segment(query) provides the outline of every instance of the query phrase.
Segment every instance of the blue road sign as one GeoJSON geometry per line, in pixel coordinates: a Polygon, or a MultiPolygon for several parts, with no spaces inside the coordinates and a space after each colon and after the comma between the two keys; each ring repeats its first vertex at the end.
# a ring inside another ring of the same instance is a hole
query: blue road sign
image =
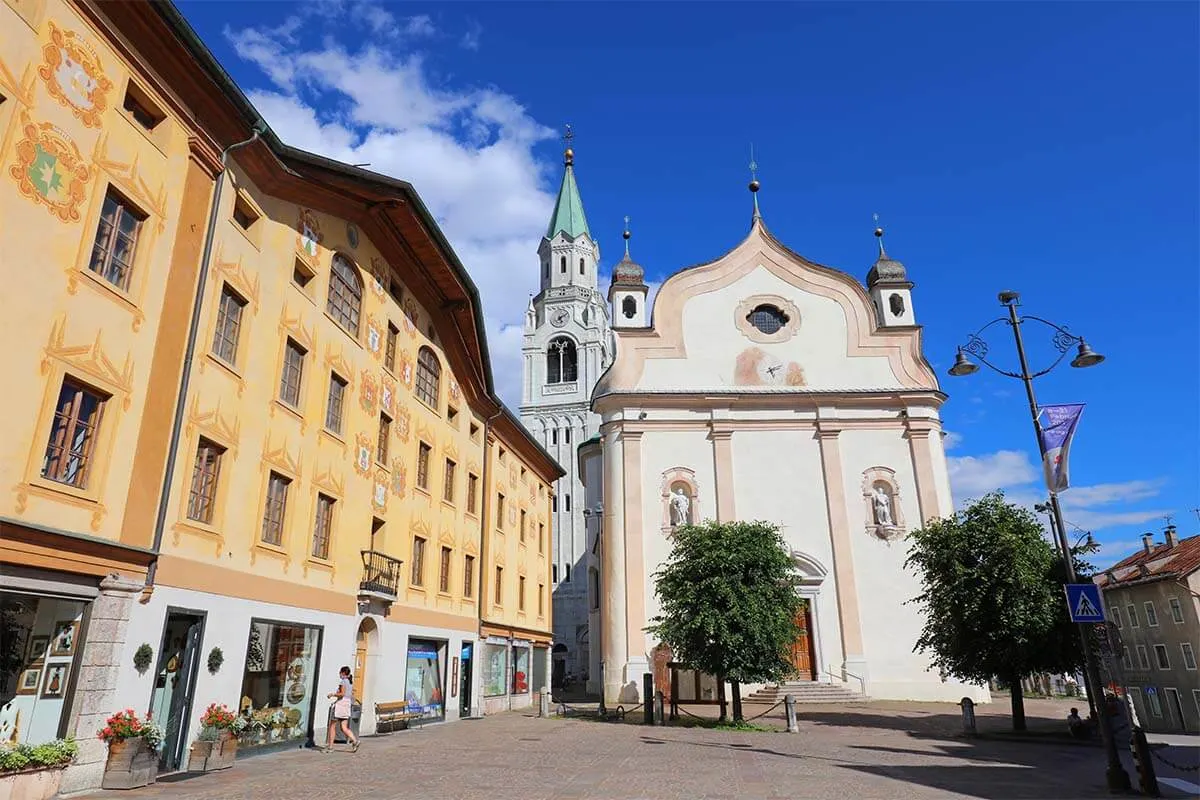
{"type": "Polygon", "coordinates": [[[1101,623],[1105,621],[1099,587],[1091,583],[1085,584],[1065,584],[1067,602],[1071,619],[1075,623],[1101,623]]]}

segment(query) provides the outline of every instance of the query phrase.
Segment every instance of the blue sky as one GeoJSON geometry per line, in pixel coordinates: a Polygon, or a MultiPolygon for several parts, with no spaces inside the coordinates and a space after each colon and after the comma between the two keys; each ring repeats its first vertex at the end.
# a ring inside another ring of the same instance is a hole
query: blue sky
{"type": "MultiPolygon", "coordinates": [[[[410,180],[426,199],[482,289],[498,386],[515,408],[520,377],[520,325],[527,296],[537,285],[536,250],[561,173],[561,124],[574,125],[577,172],[590,224],[609,266],[620,256],[622,216],[632,217],[633,253],[653,280],[724,253],[746,234],[750,212],[747,164],[754,143],[766,223],[779,238],[806,257],[863,277],[876,255],[871,214],[879,213],[889,253],[908,266],[927,355],[942,376],[953,480],[959,501],[997,487],[1024,503],[1039,498],[1036,448],[1019,382],[990,374],[956,379],[945,376],[958,342],[1001,312],[995,294],[1009,288],[1022,292],[1026,311],[1068,326],[1109,357],[1102,366],[1082,371],[1063,366],[1037,383],[1039,401],[1088,403],[1071,458],[1073,488],[1063,496],[1069,522],[1095,530],[1106,559],[1120,557],[1171,513],[1184,536],[1200,532],[1200,392],[1196,351],[1200,294],[1200,7],[1193,3],[549,3],[181,2],[190,21],[285,141],[410,180]]],[[[1058,355],[1032,325],[1026,333],[1035,365],[1058,355]]],[[[1011,342],[1004,328],[991,341],[996,358],[1015,368],[1011,342]]]]}

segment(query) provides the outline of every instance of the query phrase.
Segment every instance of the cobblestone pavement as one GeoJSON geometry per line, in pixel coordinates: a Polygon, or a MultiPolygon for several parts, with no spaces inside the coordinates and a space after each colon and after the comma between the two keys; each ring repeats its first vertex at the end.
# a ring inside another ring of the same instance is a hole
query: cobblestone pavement
{"type": "MultiPolygon", "coordinates": [[[[519,712],[364,739],[359,753],[301,750],[240,760],[232,769],[120,794],[128,799],[225,800],[232,798],[278,798],[468,800],[674,800],[808,798],[915,798],[1109,798],[1103,786],[1103,757],[1100,748],[1069,743],[968,740],[956,737],[957,707],[945,704],[873,704],[801,707],[800,733],[717,731],[712,729],[610,724],[578,718],[539,719],[519,712]]],[[[766,709],[747,705],[747,717],[766,709]]]]}

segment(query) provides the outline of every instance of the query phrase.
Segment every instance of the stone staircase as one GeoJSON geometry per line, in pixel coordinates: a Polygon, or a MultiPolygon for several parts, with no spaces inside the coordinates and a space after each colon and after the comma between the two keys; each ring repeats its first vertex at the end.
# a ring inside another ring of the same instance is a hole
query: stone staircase
{"type": "Polygon", "coordinates": [[[849,685],[840,683],[824,683],[813,681],[790,681],[775,685],[770,685],[746,697],[747,702],[774,704],[783,700],[787,694],[792,694],[797,703],[814,704],[837,704],[862,702],[868,699],[849,685]]]}

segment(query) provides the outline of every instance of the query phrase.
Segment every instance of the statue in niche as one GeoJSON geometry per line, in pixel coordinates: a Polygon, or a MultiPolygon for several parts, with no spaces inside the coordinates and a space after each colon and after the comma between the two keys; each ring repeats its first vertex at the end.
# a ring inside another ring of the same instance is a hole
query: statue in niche
{"type": "Polygon", "coordinates": [[[872,499],[876,524],[887,527],[892,527],[895,525],[891,505],[891,497],[882,485],[876,485],[874,491],[872,499]]]}
{"type": "Polygon", "coordinates": [[[687,495],[682,487],[676,485],[670,499],[670,517],[672,527],[689,524],[690,499],[687,495]]]}

